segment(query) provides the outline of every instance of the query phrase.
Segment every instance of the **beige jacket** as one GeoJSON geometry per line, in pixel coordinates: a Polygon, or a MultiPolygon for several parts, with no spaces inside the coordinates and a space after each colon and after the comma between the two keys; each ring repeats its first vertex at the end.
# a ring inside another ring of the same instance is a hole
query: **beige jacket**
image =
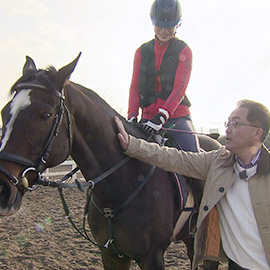
{"type": "MultiPolygon", "coordinates": [[[[157,144],[153,143],[148,143],[143,140],[130,136],[130,143],[128,148],[125,153],[131,157],[135,158],[168,171],[173,172],[202,180],[206,180],[203,197],[201,202],[197,224],[197,232],[195,236],[195,251],[192,270],[201,262],[206,259],[222,261],[227,260],[221,246],[221,239],[219,230],[218,215],[216,205],[230,187],[236,178],[234,170],[234,155],[223,147],[218,150],[207,152],[194,153],[182,151],[173,148],[161,147],[157,144]]],[[[268,263],[270,266],[270,152],[264,147],[259,161],[256,174],[250,178],[248,182],[252,205],[268,263]]]]}

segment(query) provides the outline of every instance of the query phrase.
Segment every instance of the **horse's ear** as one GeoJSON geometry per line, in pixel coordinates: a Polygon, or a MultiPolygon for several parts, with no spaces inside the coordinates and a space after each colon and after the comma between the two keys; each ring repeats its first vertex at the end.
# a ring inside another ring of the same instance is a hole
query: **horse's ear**
{"type": "Polygon", "coordinates": [[[58,70],[58,71],[55,78],[57,80],[55,80],[59,87],[59,88],[63,88],[62,87],[67,79],[69,79],[70,76],[74,70],[81,55],[81,51],[76,58],[69,64],[65,66],[58,70]]]}
{"type": "Polygon", "coordinates": [[[30,71],[36,71],[37,69],[35,64],[32,58],[28,56],[26,56],[26,61],[23,68],[23,75],[27,74],[30,71]]]}

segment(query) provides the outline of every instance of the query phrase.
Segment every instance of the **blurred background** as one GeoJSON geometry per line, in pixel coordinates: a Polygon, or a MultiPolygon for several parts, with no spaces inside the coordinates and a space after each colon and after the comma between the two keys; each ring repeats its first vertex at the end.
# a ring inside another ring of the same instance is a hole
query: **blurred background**
{"type": "MultiPolygon", "coordinates": [[[[128,96],[133,66],[133,59],[135,51],[141,44],[153,38],[154,34],[149,14],[152,0],[100,0],[96,1],[92,0],[23,0],[0,0],[0,109],[9,99],[8,93],[10,86],[20,77],[26,54],[33,58],[38,68],[45,68],[49,65],[53,65],[58,69],[72,61],[81,50],[82,55],[72,76],[71,80],[95,91],[120,113],[126,117],[127,112],[128,96]]],[[[200,132],[219,132],[224,135],[223,123],[227,118],[238,100],[245,98],[252,99],[263,103],[270,109],[270,102],[268,95],[270,80],[270,37],[269,33],[270,19],[270,1],[260,0],[255,1],[247,0],[181,0],[182,24],[177,33],[177,37],[184,40],[191,48],[193,53],[193,68],[187,93],[192,103],[191,112],[196,129],[200,132]]]]}

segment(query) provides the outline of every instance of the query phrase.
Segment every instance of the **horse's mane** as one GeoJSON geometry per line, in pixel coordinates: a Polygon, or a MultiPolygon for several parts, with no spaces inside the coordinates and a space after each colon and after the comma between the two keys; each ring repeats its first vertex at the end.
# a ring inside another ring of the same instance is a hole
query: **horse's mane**
{"type": "Polygon", "coordinates": [[[75,83],[71,81],[69,81],[71,84],[72,85],[75,87],[90,99],[96,103],[99,103],[102,107],[106,109],[107,112],[111,112],[110,111],[114,114],[120,115],[119,114],[115,109],[114,109],[102,98],[94,91],[91,89],[85,87],[79,84],[75,83]]]}
{"type": "Polygon", "coordinates": [[[140,138],[145,138],[146,140],[149,136],[142,131],[142,129],[137,126],[133,124],[127,123],[125,118],[122,116],[114,109],[102,98],[94,91],[79,84],[69,81],[71,85],[75,87],[84,94],[90,99],[94,102],[100,104],[106,112],[107,113],[113,116],[117,115],[122,121],[126,129],[130,134],[140,138]]]}

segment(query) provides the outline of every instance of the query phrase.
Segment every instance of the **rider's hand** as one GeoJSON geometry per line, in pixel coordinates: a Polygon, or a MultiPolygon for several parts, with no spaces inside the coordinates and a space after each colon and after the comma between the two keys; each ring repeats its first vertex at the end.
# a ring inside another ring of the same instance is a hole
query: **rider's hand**
{"type": "Polygon", "coordinates": [[[152,119],[147,121],[147,122],[142,124],[143,129],[149,134],[152,134],[159,131],[165,123],[166,123],[167,119],[166,115],[160,112],[156,114],[152,119]]]}
{"type": "Polygon", "coordinates": [[[137,123],[137,117],[130,117],[128,120],[129,123],[137,123]]]}

